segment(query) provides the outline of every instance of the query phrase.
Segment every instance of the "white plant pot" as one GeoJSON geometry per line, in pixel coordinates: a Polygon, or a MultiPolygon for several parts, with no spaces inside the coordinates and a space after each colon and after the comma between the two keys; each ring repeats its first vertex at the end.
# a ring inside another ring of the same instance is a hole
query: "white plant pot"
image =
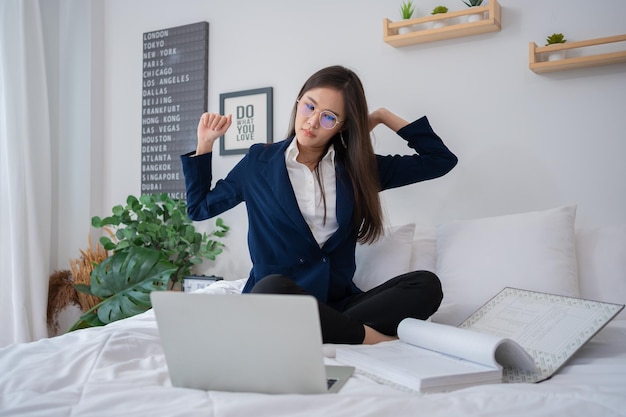
{"type": "Polygon", "coordinates": [[[412,26],[405,26],[407,27],[402,27],[398,28],[398,34],[401,34],[399,35],[410,33],[414,31],[414,27],[412,26]]]}
{"type": "Polygon", "coordinates": [[[548,61],[555,61],[562,60],[566,58],[566,50],[558,50],[560,51],[549,52],[547,57],[548,59],[548,61]]]}
{"type": "Polygon", "coordinates": [[[483,20],[483,13],[475,13],[467,16],[467,21],[468,23],[475,22],[482,20],[483,20]]]}
{"type": "Polygon", "coordinates": [[[434,29],[441,28],[447,26],[447,22],[443,20],[439,21],[436,21],[432,22],[432,28],[434,29]]]}

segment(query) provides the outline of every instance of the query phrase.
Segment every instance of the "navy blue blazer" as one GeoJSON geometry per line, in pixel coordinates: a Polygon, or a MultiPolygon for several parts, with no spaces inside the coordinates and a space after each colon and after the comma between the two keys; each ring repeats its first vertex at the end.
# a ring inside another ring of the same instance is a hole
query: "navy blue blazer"
{"type": "MultiPolygon", "coordinates": [[[[248,152],[223,180],[218,180],[212,190],[212,153],[191,157],[193,153],[181,156],[186,185],[188,214],[192,220],[203,220],[216,216],[245,201],[249,220],[248,243],[253,266],[243,292],[249,292],[256,282],[270,274],[281,274],[292,278],[299,285],[322,302],[339,307],[348,296],[361,292],[354,283],[356,232],[353,228],[352,215],[354,202],[352,186],[342,164],[336,163],[337,191],[336,214],[339,228],[320,249],[301,213],[287,171],[284,153],[293,137],[276,143],[252,145],[248,152]]],[[[442,176],[451,170],[457,163],[457,158],[433,131],[425,116],[397,132],[417,154],[376,156],[382,190],[398,187],[442,176]]]]}

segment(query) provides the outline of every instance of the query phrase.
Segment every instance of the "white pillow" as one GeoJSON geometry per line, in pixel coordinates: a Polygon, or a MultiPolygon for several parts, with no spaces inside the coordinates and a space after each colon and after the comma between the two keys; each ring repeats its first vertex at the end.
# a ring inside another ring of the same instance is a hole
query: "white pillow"
{"type": "Polygon", "coordinates": [[[355,251],[356,263],[356,269],[354,277],[354,282],[361,290],[366,291],[379,285],[396,276],[409,272],[411,258],[413,238],[416,225],[412,223],[401,226],[391,227],[386,227],[384,236],[373,244],[367,245],[358,244],[355,251]]]}
{"type": "MultiPolygon", "coordinates": [[[[577,253],[578,261],[580,294],[582,298],[613,303],[626,304],[626,223],[622,225],[578,230],[577,235],[577,253]]],[[[626,308],[618,315],[617,319],[626,319],[626,308]]]]}
{"type": "Polygon", "coordinates": [[[425,270],[435,273],[436,271],[437,245],[436,230],[434,226],[416,226],[415,232],[412,245],[412,253],[409,271],[413,271],[425,270]]]}
{"type": "Polygon", "coordinates": [[[444,297],[440,308],[432,317],[433,321],[457,326],[504,287],[511,287],[577,297],[579,297],[574,225],[575,221],[576,205],[554,209],[488,218],[451,222],[437,227],[437,274],[442,282],[444,297]]]}

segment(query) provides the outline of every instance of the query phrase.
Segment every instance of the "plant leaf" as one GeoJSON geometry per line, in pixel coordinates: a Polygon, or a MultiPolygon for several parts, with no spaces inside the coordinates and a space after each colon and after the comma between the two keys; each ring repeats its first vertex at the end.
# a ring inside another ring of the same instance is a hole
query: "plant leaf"
{"type": "Polygon", "coordinates": [[[92,327],[103,326],[106,324],[99,320],[97,313],[93,311],[88,311],[80,317],[78,321],[72,325],[68,332],[85,328],[92,327]]]}
{"type": "Polygon", "coordinates": [[[74,284],[74,288],[79,292],[92,295],[90,285],[82,284],[74,284]]]}
{"type": "Polygon", "coordinates": [[[144,312],[151,307],[149,295],[151,291],[164,290],[170,277],[176,270],[176,266],[164,258],[159,251],[151,248],[132,247],[127,250],[117,252],[106,259],[95,268],[91,276],[91,290],[92,294],[105,299],[99,306],[97,312],[99,320],[106,324],[144,312]]]}

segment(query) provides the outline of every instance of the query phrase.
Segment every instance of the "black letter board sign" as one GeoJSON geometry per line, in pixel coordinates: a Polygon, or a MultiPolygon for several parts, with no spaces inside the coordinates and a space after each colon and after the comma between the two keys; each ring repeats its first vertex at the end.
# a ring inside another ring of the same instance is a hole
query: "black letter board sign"
{"type": "Polygon", "coordinates": [[[174,199],[185,199],[186,195],[180,155],[195,149],[197,141],[196,136],[197,124],[202,113],[207,110],[208,86],[208,22],[201,22],[183,26],[143,33],[143,76],[142,99],[142,173],[141,194],[166,193],[174,199]]]}

